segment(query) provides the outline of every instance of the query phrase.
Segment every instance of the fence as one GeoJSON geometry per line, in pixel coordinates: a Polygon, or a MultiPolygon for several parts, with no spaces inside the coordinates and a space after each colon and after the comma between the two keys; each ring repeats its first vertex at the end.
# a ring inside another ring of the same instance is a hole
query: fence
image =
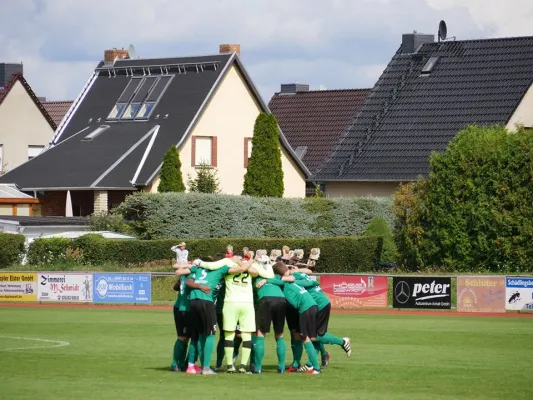
{"type": "MultiPolygon", "coordinates": [[[[456,310],[462,312],[476,312],[495,313],[526,310],[533,311],[533,277],[502,276],[408,275],[364,274],[317,274],[312,277],[319,280],[321,289],[329,298],[334,308],[355,309],[360,308],[431,309],[456,310]]],[[[1,272],[0,277],[0,301],[27,302],[58,302],[153,304],[175,300],[176,295],[172,288],[176,278],[172,273],[130,273],[36,272],[1,272]]]]}

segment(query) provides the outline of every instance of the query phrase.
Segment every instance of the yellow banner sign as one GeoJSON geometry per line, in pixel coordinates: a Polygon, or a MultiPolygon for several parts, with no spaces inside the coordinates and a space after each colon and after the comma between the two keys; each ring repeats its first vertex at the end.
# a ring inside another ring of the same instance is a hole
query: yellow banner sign
{"type": "Polygon", "coordinates": [[[0,273],[0,301],[37,301],[37,273],[0,273]]]}

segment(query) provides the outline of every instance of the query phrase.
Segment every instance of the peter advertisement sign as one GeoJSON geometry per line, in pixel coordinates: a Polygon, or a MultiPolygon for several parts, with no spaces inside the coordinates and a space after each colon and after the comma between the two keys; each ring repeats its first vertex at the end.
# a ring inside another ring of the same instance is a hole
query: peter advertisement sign
{"type": "Polygon", "coordinates": [[[92,273],[38,273],[38,299],[41,301],[78,302],[92,302],[92,288],[93,284],[92,273]]]}
{"type": "Polygon", "coordinates": [[[37,273],[0,273],[0,301],[37,301],[37,273]]]}
{"type": "Polygon", "coordinates": [[[427,277],[410,276],[406,277],[393,277],[393,308],[431,309],[451,309],[451,278],[447,277],[427,277]]]}
{"type": "Polygon", "coordinates": [[[388,291],[387,276],[341,276],[320,276],[320,286],[325,294],[326,293],[332,304],[332,307],[344,308],[381,307],[388,307],[388,302],[387,295],[388,291]]]}
{"type": "Polygon", "coordinates": [[[505,298],[506,294],[505,281],[505,277],[477,276],[457,276],[457,311],[462,312],[487,312],[502,313],[506,311],[505,306],[506,301],[505,298]]]}

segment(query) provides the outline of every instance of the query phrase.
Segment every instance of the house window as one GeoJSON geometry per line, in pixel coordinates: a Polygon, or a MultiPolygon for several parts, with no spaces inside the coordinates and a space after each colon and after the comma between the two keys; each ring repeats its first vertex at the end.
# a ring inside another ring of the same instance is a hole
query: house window
{"type": "Polygon", "coordinates": [[[5,167],[3,163],[3,145],[0,145],[0,174],[3,174],[4,172],[4,167],[5,167]]]}
{"type": "Polygon", "coordinates": [[[192,166],[209,165],[215,167],[217,166],[217,144],[217,137],[210,137],[192,136],[192,166]]]}
{"type": "Polygon", "coordinates": [[[32,159],[41,153],[44,148],[44,146],[34,146],[30,145],[29,147],[28,145],[28,160],[30,160],[32,159]]]}

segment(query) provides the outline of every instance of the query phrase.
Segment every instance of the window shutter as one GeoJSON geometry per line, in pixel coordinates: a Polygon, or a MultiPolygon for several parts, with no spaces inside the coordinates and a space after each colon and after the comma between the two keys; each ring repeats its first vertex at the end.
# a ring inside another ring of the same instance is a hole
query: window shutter
{"type": "Polygon", "coordinates": [[[216,136],[211,138],[212,139],[211,144],[211,164],[213,167],[217,167],[217,138],[216,136]]]}
{"type": "Polygon", "coordinates": [[[249,158],[248,151],[248,144],[249,138],[244,138],[244,168],[248,168],[248,156],[249,158]]]}
{"type": "Polygon", "coordinates": [[[196,136],[192,136],[191,139],[191,166],[193,166],[194,167],[196,163],[196,136]]]}

